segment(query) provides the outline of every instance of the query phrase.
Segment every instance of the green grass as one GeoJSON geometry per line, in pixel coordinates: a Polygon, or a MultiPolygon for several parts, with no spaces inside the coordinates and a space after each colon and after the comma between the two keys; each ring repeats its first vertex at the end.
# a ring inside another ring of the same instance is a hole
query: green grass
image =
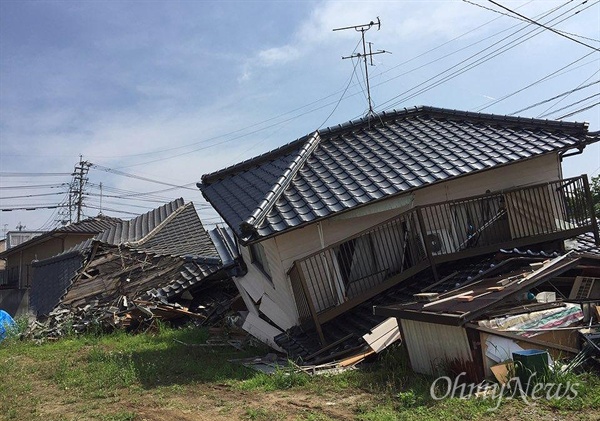
{"type": "Polygon", "coordinates": [[[529,405],[519,399],[503,400],[496,411],[490,411],[497,403],[488,399],[447,399],[437,402],[430,397],[431,378],[412,373],[405,352],[402,347],[392,347],[381,354],[376,362],[335,376],[311,376],[283,367],[271,375],[256,372],[227,360],[266,354],[267,349],[250,349],[243,352],[227,347],[188,347],[177,341],[191,344],[204,343],[208,337],[207,331],[192,328],[170,329],[162,326],[157,333],[133,335],[120,332],[104,335],[71,336],[60,340],[40,343],[19,340],[17,336],[0,343],[0,420],[74,420],[78,419],[126,421],[142,420],[154,411],[165,411],[164,419],[177,419],[180,410],[187,415],[213,410],[208,418],[225,419],[277,420],[283,419],[322,420],[354,418],[360,420],[459,420],[484,419],[494,420],[562,417],[577,419],[580,414],[597,414],[600,409],[600,378],[591,374],[580,375],[553,373],[552,381],[578,383],[575,399],[540,399],[529,405]]]}

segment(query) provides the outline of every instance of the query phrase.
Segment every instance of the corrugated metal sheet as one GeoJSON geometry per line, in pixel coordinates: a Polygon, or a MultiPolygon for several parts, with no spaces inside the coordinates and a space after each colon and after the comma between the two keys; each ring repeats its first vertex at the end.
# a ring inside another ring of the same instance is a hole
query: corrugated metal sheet
{"type": "Polygon", "coordinates": [[[465,329],[461,327],[440,325],[431,323],[408,320],[400,320],[403,336],[403,340],[408,350],[412,368],[415,372],[430,375],[437,374],[439,368],[443,367],[447,361],[457,359],[465,361],[473,361],[465,329]]]}

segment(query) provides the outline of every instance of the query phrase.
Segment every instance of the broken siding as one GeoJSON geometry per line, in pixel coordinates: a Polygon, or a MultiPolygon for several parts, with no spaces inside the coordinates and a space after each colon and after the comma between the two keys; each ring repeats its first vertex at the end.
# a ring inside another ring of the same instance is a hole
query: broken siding
{"type": "Polygon", "coordinates": [[[460,327],[434,324],[430,323],[402,319],[400,322],[404,342],[407,347],[412,368],[417,373],[433,375],[437,373],[448,360],[458,359],[464,361],[473,361],[470,348],[465,328],[460,327]]]}
{"type": "Polygon", "coordinates": [[[252,313],[248,313],[244,322],[242,328],[260,340],[279,352],[284,352],[284,350],[276,344],[273,338],[279,335],[283,332],[252,313]]]}
{"type": "Polygon", "coordinates": [[[252,262],[248,247],[241,247],[241,253],[244,260],[248,262],[247,266],[248,270],[246,275],[237,279],[236,284],[243,289],[242,297],[246,302],[247,307],[259,308],[261,312],[281,329],[286,329],[298,323],[298,316],[291,289],[286,273],[283,269],[277,248],[274,239],[269,239],[262,242],[271,275],[271,280],[252,262]]]}

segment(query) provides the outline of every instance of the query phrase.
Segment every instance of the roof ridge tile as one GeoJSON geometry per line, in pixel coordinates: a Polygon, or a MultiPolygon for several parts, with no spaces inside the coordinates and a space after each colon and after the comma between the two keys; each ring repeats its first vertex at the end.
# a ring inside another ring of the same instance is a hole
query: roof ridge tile
{"type": "Polygon", "coordinates": [[[257,226],[261,223],[281,195],[287,188],[300,169],[306,162],[319,145],[321,140],[321,137],[318,131],[315,131],[302,147],[297,156],[277,180],[271,189],[267,193],[256,209],[240,226],[241,231],[251,236],[255,231],[257,226]]]}

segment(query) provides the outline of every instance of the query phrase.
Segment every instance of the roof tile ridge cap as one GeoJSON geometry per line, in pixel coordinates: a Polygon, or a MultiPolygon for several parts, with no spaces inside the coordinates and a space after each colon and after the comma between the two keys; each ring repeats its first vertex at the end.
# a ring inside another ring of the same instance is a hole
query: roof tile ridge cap
{"type": "Polygon", "coordinates": [[[227,176],[246,169],[254,165],[258,165],[268,160],[272,157],[277,157],[290,151],[296,148],[299,143],[306,142],[311,135],[310,133],[294,140],[288,143],[271,150],[250,158],[224,168],[202,175],[200,182],[196,183],[197,187],[201,189],[205,183],[212,183],[216,179],[227,176]]]}
{"type": "MultiPolygon", "coordinates": [[[[169,222],[176,216],[183,212],[183,210],[189,208],[187,207],[193,206],[193,201],[186,204],[184,203],[177,208],[173,211],[160,223],[153,228],[147,235],[136,241],[123,243],[123,245],[134,247],[140,246],[147,242],[152,238],[169,222]]],[[[178,198],[173,202],[177,202],[184,199],[178,198]]],[[[168,204],[173,203],[172,201],[168,204]]]]}
{"type": "Polygon", "coordinates": [[[267,193],[264,198],[259,204],[255,210],[246,220],[241,223],[240,228],[242,232],[251,232],[255,230],[257,225],[261,223],[277,201],[290,184],[294,177],[319,145],[321,140],[318,129],[310,137],[300,151],[298,155],[278,179],[267,193]]]}
{"type": "Polygon", "coordinates": [[[515,115],[508,115],[470,111],[443,108],[430,106],[420,106],[419,108],[425,112],[442,115],[469,118],[476,120],[493,121],[516,123],[520,123],[524,125],[538,127],[541,125],[547,126],[550,128],[559,128],[577,131],[583,130],[587,132],[588,124],[587,122],[566,121],[527,117],[515,115]]]}

